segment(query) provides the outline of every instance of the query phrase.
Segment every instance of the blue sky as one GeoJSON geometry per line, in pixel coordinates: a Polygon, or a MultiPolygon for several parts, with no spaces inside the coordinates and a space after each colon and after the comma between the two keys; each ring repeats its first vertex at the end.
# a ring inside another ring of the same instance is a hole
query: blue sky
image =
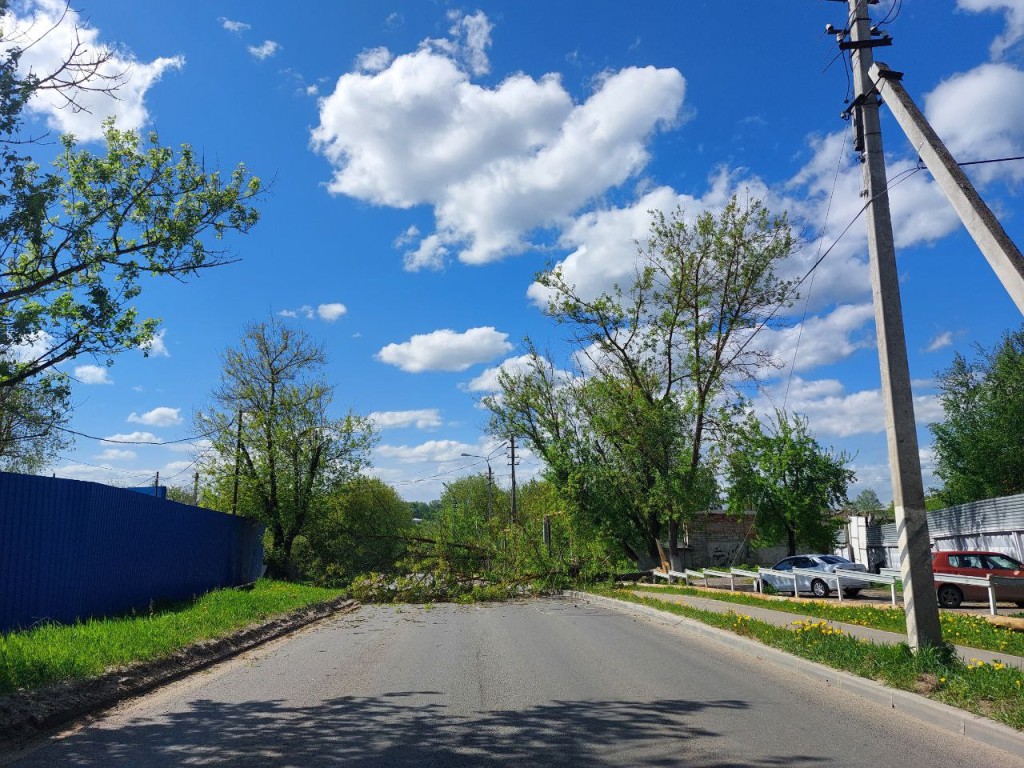
{"type": "MultiPolygon", "coordinates": [[[[543,349],[561,350],[562,331],[544,318],[533,275],[555,263],[586,292],[596,292],[627,275],[651,208],[715,209],[734,192],[767,198],[770,207],[787,210],[804,239],[785,271],[801,276],[822,248],[837,242],[791,314],[791,329],[764,337],[786,366],[770,375],[759,409],[780,405],[807,415],[821,443],[852,452],[858,485],[891,498],[862,218],[840,237],[859,209],[859,170],[841,114],[848,91],[847,73],[824,24],[842,25],[846,5],[822,0],[668,2],[392,2],[274,3],[87,0],[63,22],[79,24],[91,46],[114,46],[131,75],[117,102],[96,98],[89,113],[70,114],[35,102],[36,119],[89,141],[106,113],[117,113],[121,126],[156,129],[164,144],[190,143],[224,170],[241,161],[271,185],[257,229],[228,243],[238,263],[204,273],[187,285],[152,281],[137,303],[142,312],[162,319],[161,335],[149,358],[131,351],[103,370],[101,361],[78,359],[64,369],[75,377],[73,429],[119,440],[177,441],[192,435],[191,418],[218,382],[220,352],[238,340],[245,323],[283,313],[324,345],[338,408],[373,414],[382,432],[373,471],[412,501],[437,498],[445,481],[483,468],[460,454],[490,451],[479,399],[491,390],[497,365],[515,366],[527,334],[543,349]]],[[[895,40],[877,58],[906,73],[905,84],[960,160],[1024,155],[1024,0],[904,0],[897,11],[885,0],[871,9],[895,40]]],[[[1022,319],[925,171],[913,172],[917,157],[887,115],[884,124],[890,178],[904,174],[891,193],[926,484],[935,484],[927,423],[941,417],[933,377],[955,354],[993,343],[1022,319]]],[[[189,486],[197,445],[148,446],[80,439],[51,468],[59,476],[134,484],[160,477],[189,486]]],[[[973,177],[1017,244],[1024,242],[1023,162],[978,166],[973,177]]],[[[47,1],[16,6],[15,23],[41,29],[62,5],[47,1]]],[[[45,67],[68,37],[61,26],[26,58],[26,66],[45,67]]],[[[527,478],[540,469],[528,454],[518,469],[527,478]]],[[[494,464],[500,482],[507,485],[508,468],[500,457],[494,464]]]]}

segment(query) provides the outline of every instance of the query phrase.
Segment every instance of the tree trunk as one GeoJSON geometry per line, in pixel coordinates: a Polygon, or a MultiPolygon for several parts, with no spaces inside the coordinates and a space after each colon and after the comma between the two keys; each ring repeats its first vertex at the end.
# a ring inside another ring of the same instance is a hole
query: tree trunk
{"type": "Polygon", "coordinates": [[[796,539],[796,534],[794,529],[790,527],[787,527],[787,544],[788,556],[793,556],[797,554],[796,539]]]}

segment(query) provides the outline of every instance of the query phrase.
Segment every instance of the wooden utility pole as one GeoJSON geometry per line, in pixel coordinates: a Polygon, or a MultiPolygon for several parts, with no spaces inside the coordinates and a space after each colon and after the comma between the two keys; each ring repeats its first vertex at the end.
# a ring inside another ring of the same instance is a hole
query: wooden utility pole
{"type": "Polygon", "coordinates": [[[198,507],[199,478],[199,472],[195,471],[193,479],[193,505],[198,507]]]}
{"type": "Polygon", "coordinates": [[[890,471],[898,536],[908,640],[911,649],[941,644],[942,638],[932,567],[929,535],[901,303],[879,115],[879,97],[870,75],[874,47],[890,43],[891,39],[873,33],[868,12],[869,0],[849,0],[849,28],[839,33],[840,48],[852,51],[855,92],[853,114],[857,148],[862,158],[862,193],[867,203],[869,260],[883,398],[885,408],[890,471]],[[848,33],[849,41],[841,39],[848,33]]]}

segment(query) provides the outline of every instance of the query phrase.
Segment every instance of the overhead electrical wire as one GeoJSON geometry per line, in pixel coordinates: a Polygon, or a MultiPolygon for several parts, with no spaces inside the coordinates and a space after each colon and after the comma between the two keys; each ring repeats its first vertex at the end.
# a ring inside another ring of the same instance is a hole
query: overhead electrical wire
{"type": "MultiPolygon", "coordinates": [[[[818,239],[818,255],[820,255],[823,245],[829,217],[835,192],[842,167],[842,161],[846,150],[848,135],[844,133],[843,142],[838,157],[832,186],[830,192],[823,221],[818,239]]],[[[802,338],[803,331],[806,320],[814,278],[813,273],[805,296],[804,309],[798,329],[798,333],[783,402],[783,412],[786,407],[802,338]]]]}

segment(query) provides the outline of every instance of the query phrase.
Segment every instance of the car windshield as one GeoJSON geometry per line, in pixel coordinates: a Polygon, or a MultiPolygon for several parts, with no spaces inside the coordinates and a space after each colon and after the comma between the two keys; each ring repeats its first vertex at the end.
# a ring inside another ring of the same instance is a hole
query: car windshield
{"type": "Polygon", "coordinates": [[[989,568],[994,569],[1019,570],[1022,569],[1021,563],[1007,556],[996,554],[986,556],[989,568]]]}
{"type": "Polygon", "coordinates": [[[839,556],[831,555],[822,555],[818,559],[827,564],[834,564],[851,563],[851,561],[846,559],[839,556]]]}

